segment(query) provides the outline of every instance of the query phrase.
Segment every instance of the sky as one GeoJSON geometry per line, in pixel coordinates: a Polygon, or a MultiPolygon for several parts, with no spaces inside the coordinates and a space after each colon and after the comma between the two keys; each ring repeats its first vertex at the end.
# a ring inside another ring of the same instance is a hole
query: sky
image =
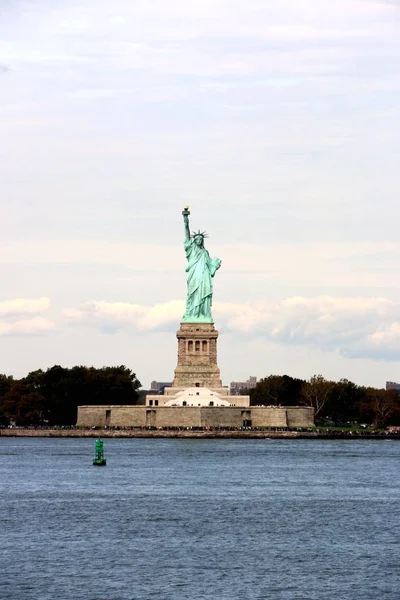
{"type": "Polygon", "coordinates": [[[335,381],[345,377],[360,385],[384,386],[386,380],[400,381],[400,205],[400,0],[106,0],[1,0],[0,17],[0,372],[20,377],[35,369],[60,365],[127,365],[147,388],[152,380],[171,381],[177,358],[176,333],[184,310],[186,288],[182,209],[189,204],[191,228],[208,231],[207,250],[223,262],[214,279],[213,316],[219,333],[219,365],[224,384],[253,375],[285,374],[306,379],[317,373],[335,381]]]}

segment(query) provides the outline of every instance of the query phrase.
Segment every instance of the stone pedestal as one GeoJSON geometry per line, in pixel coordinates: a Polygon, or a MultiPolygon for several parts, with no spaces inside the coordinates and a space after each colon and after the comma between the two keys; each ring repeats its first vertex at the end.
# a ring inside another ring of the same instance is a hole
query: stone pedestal
{"type": "Polygon", "coordinates": [[[219,368],[217,362],[217,344],[218,332],[214,327],[214,323],[181,323],[181,328],[177,331],[178,345],[178,362],[175,372],[175,376],[171,388],[206,387],[212,389],[218,389],[222,387],[219,368]]]}

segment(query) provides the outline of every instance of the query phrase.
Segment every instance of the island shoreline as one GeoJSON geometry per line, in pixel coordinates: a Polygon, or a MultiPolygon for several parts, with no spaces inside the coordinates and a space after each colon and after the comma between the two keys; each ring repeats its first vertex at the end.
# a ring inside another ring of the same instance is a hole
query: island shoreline
{"type": "Polygon", "coordinates": [[[19,428],[5,428],[0,430],[0,437],[29,437],[52,438],[142,438],[171,439],[176,438],[237,439],[355,439],[400,440],[400,431],[395,432],[383,431],[374,433],[359,431],[282,431],[234,430],[192,430],[188,429],[176,430],[149,430],[93,429],[41,429],[19,428]]]}

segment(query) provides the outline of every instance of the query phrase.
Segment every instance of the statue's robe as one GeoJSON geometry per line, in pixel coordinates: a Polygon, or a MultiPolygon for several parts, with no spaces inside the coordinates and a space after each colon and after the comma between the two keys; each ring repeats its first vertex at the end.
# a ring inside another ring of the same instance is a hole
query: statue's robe
{"type": "Polygon", "coordinates": [[[186,311],[183,320],[190,322],[191,318],[203,320],[205,322],[212,322],[211,310],[213,286],[212,279],[216,270],[216,266],[214,262],[210,257],[208,251],[202,246],[198,246],[193,239],[184,242],[184,246],[188,263],[186,270],[188,274],[187,281],[187,292],[186,311]]]}

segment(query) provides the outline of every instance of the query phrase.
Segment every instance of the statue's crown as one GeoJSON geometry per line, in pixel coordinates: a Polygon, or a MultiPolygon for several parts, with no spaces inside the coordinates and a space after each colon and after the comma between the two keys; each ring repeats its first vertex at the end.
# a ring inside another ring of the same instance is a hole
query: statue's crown
{"type": "Polygon", "coordinates": [[[207,233],[204,231],[205,232],[201,232],[199,229],[198,232],[192,232],[192,238],[199,237],[199,236],[203,238],[203,239],[208,237],[207,233]]]}

